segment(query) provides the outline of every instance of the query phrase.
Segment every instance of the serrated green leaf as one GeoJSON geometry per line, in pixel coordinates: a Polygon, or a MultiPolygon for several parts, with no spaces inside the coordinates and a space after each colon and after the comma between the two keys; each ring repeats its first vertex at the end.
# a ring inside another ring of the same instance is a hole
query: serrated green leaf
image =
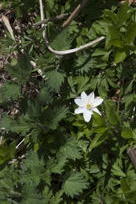
{"type": "Polygon", "coordinates": [[[53,100],[52,96],[47,87],[43,87],[40,91],[40,92],[38,96],[38,100],[40,103],[41,104],[50,104],[53,100]]]}
{"type": "Polygon", "coordinates": [[[84,178],[82,174],[78,172],[79,173],[74,173],[69,176],[65,181],[63,185],[63,189],[66,195],[71,196],[69,197],[73,197],[79,194],[80,193],[82,193],[84,189],[86,189],[88,187],[88,183],[86,179],[84,178]]]}
{"type": "Polygon", "coordinates": [[[77,160],[75,159],[80,159],[81,157],[81,149],[80,149],[78,144],[76,140],[71,138],[72,139],[68,139],[66,143],[61,148],[60,146],[59,154],[64,156],[68,159],[77,160]]]}
{"type": "Polygon", "coordinates": [[[67,161],[67,158],[65,156],[61,155],[60,154],[60,158],[59,156],[56,161],[54,161],[51,167],[51,172],[54,173],[58,174],[62,174],[62,173],[64,170],[65,165],[67,161]]]}
{"type": "Polygon", "coordinates": [[[46,73],[47,81],[48,88],[53,91],[57,91],[55,92],[59,91],[62,84],[64,82],[65,74],[59,72],[55,70],[53,71],[51,71],[46,73]]]}
{"type": "Polygon", "coordinates": [[[67,113],[68,113],[68,108],[67,108],[64,106],[60,107],[60,106],[56,107],[52,108],[54,109],[49,109],[44,113],[48,116],[48,120],[45,121],[45,125],[50,129],[56,129],[60,121],[65,118],[67,113]]]}
{"type": "Polygon", "coordinates": [[[65,143],[63,144],[65,145],[62,145],[57,153],[56,157],[57,157],[56,159],[56,163],[54,162],[52,167],[51,170],[53,173],[57,173],[60,174],[64,171],[64,167],[66,163],[68,163],[69,160],[73,160],[75,161],[77,159],[81,159],[82,155],[81,154],[81,150],[77,142],[74,138],[70,138],[68,139],[67,139],[65,143]]]}
{"type": "Polygon", "coordinates": [[[0,89],[0,103],[2,103],[7,102],[11,100],[15,100],[19,98],[20,96],[20,88],[17,84],[9,82],[5,83],[0,89]]]}
{"type": "Polygon", "coordinates": [[[42,204],[50,204],[48,203],[55,204],[60,204],[62,201],[63,200],[62,197],[63,192],[61,191],[60,191],[55,194],[53,194],[53,192],[47,187],[46,187],[43,192],[43,195],[45,199],[44,199],[42,204]]]}
{"type": "Polygon", "coordinates": [[[32,126],[30,121],[28,115],[21,115],[21,117],[19,119],[15,120],[11,119],[8,115],[4,115],[6,116],[2,117],[0,124],[0,128],[4,128],[7,131],[16,132],[14,133],[20,134],[18,133],[24,134],[30,130],[32,126]]]}
{"type": "Polygon", "coordinates": [[[57,35],[56,36],[52,43],[51,42],[51,46],[58,50],[62,50],[69,49],[71,46],[72,41],[72,37],[70,35],[69,28],[67,28],[62,31],[57,35]]]}
{"type": "Polygon", "coordinates": [[[96,61],[92,59],[91,56],[86,54],[87,55],[79,55],[78,59],[76,61],[76,68],[78,72],[82,73],[86,73],[93,67],[94,67],[96,62],[94,62],[96,61]]]}
{"type": "Polygon", "coordinates": [[[8,71],[12,78],[13,76],[14,80],[20,84],[22,84],[26,82],[26,80],[27,82],[29,78],[32,71],[32,65],[30,64],[29,57],[25,55],[21,55],[23,56],[19,56],[17,60],[13,59],[10,65],[8,65],[8,71]]]}

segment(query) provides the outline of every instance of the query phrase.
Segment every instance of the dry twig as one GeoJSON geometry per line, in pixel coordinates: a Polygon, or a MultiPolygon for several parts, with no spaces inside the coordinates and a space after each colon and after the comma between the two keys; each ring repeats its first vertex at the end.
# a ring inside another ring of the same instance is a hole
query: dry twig
{"type": "Polygon", "coordinates": [[[20,146],[25,140],[24,137],[21,141],[20,143],[19,141],[19,143],[16,147],[17,150],[20,146]]]}
{"type": "Polygon", "coordinates": [[[15,38],[14,33],[9,21],[8,17],[4,15],[2,15],[2,20],[4,24],[9,32],[12,39],[13,40],[15,41],[15,38]]]}
{"type": "Polygon", "coordinates": [[[78,4],[78,5],[71,14],[68,18],[63,24],[62,27],[65,27],[69,25],[74,18],[78,15],[82,8],[83,9],[84,8],[88,1],[89,0],[83,0],[82,3],[78,4]]]}
{"type": "Polygon", "coordinates": [[[43,20],[34,24],[33,26],[36,27],[43,24],[47,24],[49,22],[56,22],[63,19],[67,17],[69,15],[66,13],[62,14],[61,14],[55,17],[46,19],[43,20]]]}
{"type": "Polygon", "coordinates": [[[130,159],[131,159],[132,162],[136,169],[136,149],[134,148],[129,148],[127,152],[127,154],[128,154],[130,159]]]}

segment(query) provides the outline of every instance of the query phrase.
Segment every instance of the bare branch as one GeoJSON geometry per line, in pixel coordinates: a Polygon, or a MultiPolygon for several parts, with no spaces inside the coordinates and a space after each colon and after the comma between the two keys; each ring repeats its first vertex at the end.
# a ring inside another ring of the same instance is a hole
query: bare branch
{"type": "Polygon", "coordinates": [[[22,139],[20,143],[16,146],[16,148],[17,150],[20,146],[25,140],[26,139],[22,139]]]}
{"type": "Polygon", "coordinates": [[[100,37],[92,41],[77,48],[69,49],[70,50],[59,51],[55,50],[48,45],[48,49],[53,53],[57,55],[66,55],[74,53],[88,48],[99,42],[100,42],[106,38],[103,36],[101,37],[100,37]]]}
{"type": "Polygon", "coordinates": [[[44,20],[44,15],[43,4],[42,0],[39,0],[40,8],[41,21],[42,20],[44,20]]]}
{"type": "MultiPolygon", "coordinates": [[[[52,48],[49,44],[49,43],[47,35],[47,26],[46,24],[45,29],[43,32],[43,37],[45,41],[46,47],[47,45],[48,50],[54,54],[59,55],[61,56],[70,54],[86,49],[90,47],[99,42],[100,42],[106,38],[103,36],[100,37],[92,41],[77,48],[75,48],[67,50],[59,51],[52,48]]],[[[39,0],[40,5],[40,9],[41,21],[45,20],[44,19],[43,6],[42,0],[39,0]]],[[[42,28],[44,25],[45,24],[42,24],[42,28]]]]}
{"type": "MultiPolygon", "coordinates": [[[[45,20],[44,19],[44,13],[43,4],[42,0],[39,0],[40,7],[40,11],[41,21],[45,20]]],[[[42,34],[43,34],[43,38],[45,38],[45,31],[46,33],[45,29],[42,34]]],[[[44,24],[43,24],[40,26],[44,27],[44,24]]]]}
{"type": "Polygon", "coordinates": [[[38,22],[33,25],[34,27],[38,26],[42,24],[47,24],[49,22],[56,22],[65,18],[68,16],[68,13],[64,13],[64,14],[57,15],[56,17],[45,19],[39,22],[38,22]]]}
{"type": "Polygon", "coordinates": [[[78,4],[78,5],[71,14],[68,18],[63,24],[62,27],[65,27],[69,25],[74,18],[78,15],[82,8],[83,9],[84,8],[88,1],[89,0],[83,0],[81,4],[78,4]]]}
{"type": "Polygon", "coordinates": [[[132,162],[136,169],[136,149],[134,148],[129,148],[127,152],[127,153],[129,156],[132,162]]]}
{"type": "Polygon", "coordinates": [[[9,21],[8,17],[4,15],[2,15],[2,19],[4,24],[9,32],[12,39],[12,40],[16,41],[15,38],[14,33],[9,21]]]}

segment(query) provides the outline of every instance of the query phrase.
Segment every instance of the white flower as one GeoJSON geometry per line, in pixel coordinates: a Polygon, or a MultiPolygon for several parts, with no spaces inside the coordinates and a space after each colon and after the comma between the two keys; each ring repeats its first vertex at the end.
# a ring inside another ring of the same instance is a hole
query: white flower
{"type": "Polygon", "coordinates": [[[91,119],[91,117],[93,113],[94,112],[98,113],[100,116],[101,114],[97,108],[97,106],[99,106],[103,101],[104,100],[100,97],[95,97],[94,92],[93,92],[88,95],[84,92],[82,92],[81,95],[81,97],[74,99],[75,102],[79,107],[75,109],[75,114],[78,114],[83,113],[84,120],[87,122],[89,122],[91,119]]]}

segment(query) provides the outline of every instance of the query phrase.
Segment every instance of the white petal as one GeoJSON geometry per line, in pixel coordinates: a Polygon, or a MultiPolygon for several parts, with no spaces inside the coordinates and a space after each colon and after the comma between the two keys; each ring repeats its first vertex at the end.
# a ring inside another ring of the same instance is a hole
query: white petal
{"type": "Polygon", "coordinates": [[[84,112],[84,109],[80,107],[76,109],[75,109],[74,113],[75,111],[75,114],[79,114],[84,112]]]}
{"type": "Polygon", "coordinates": [[[84,105],[85,106],[88,102],[88,97],[86,93],[84,92],[81,93],[81,98],[84,105]]]}
{"type": "Polygon", "coordinates": [[[103,99],[99,97],[97,97],[94,99],[93,106],[95,107],[99,106],[103,101],[103,99]]]}
{"type": "Polygon", "coordinates": [[[84,92],[81,93],[81,98],[83,99],[87,97],[87,94],[84,92]]]}
{"type": "Polygon", "coordinates": [[[93,108],[93,111],[99,114],[100,115],[101,115],[100,111],[96,108],[93,108]]]}
{"type": "Polygon", "coordinates": [[[76,98],[75,100],[74,98],[74,102],[79,106],[83,106],[83,102],[80,98],[76,98]]]}
{"type": "Polygon", "coordinates": [[[88,102],[93,103],[94,99],[94,92],[91,92],[88,96],[88,102]]]}
{"type": "Polygon", "coordinates": [[[89,122],[91,120],[92,112],[88,111],[84,111],[86,112],[83,112],[83,115],[85,122],[89,122]]]}

